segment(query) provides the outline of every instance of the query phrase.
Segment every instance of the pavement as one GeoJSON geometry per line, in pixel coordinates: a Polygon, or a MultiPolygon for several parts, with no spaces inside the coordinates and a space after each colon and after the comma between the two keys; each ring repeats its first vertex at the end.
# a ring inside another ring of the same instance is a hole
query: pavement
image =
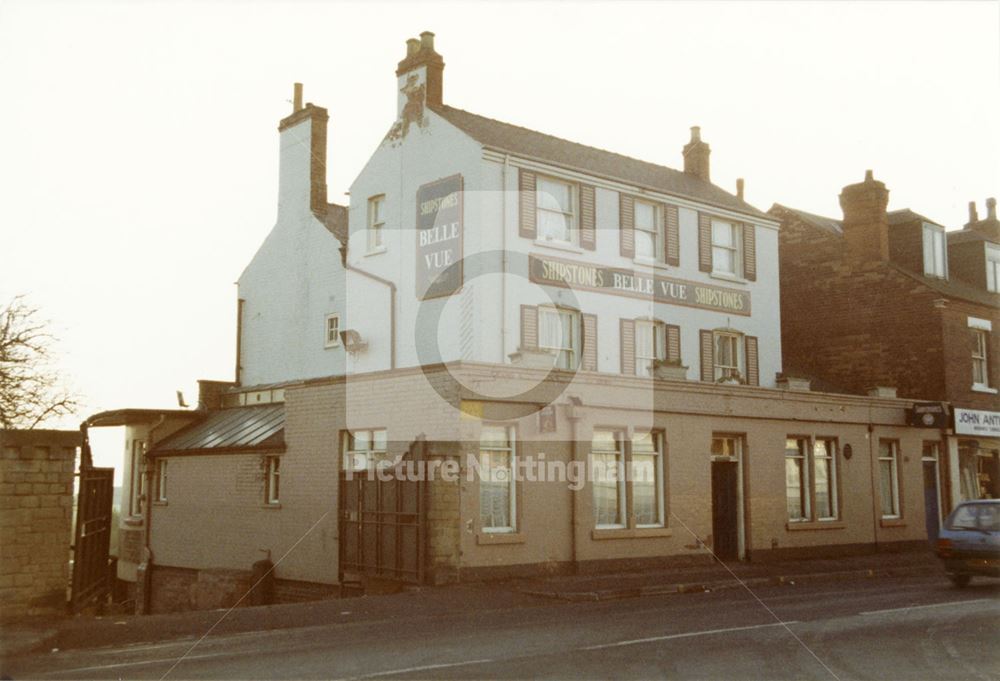
{"type": "Polygon", "coordinates": [[[816,559],[755,564],[742,563],[616,573],[470,583],[438,587],[414,587],[397,594],[326,600],[313,602],[144,616],[31,617],[0,622],[0,673],[5,662],[39,653],[171,641],[191,641],[248,632],[272,631],[329,625],[343,620],[372,622],[398,620],[417,615],[424,617],[447,617],[473,610],[482,612],[514,610],[559,601],[599,601],[754,588],[766,585],[790,585],[829,581],[925,575],[944,576],[939,562],[929,550],[900,553],[884,553],[829,560],[816,559]]]}

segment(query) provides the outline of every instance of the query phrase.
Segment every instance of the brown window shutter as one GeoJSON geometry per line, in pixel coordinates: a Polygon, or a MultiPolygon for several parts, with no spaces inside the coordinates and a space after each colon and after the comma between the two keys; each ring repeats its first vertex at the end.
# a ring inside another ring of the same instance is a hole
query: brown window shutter
{"type": "Polygon", "coordinates": [[[743,262],[744,276],[747,280],[756,281],[756,264],[755,241],[755,226],[751,224],[745,224],[742,226],[743,246],[743,262]]]}
{"type": "Polygon", "coordinates": [[[519,175],[519,236],[526,238],[533,239],[537,238],[536,189],[536,174],[520,168],[519,175]]]}
{"type": "Polygon", "coordinates": [[[585,371],[598,371],[597,334],[597,316],[592,314],[582,314],[583,336],[582,359],[582,369],[585,371]]]}
{"type": "Polygon", "coordinates": [[[747,374],[746,381],[748,385],[759,386],[759,369],[758,346],[758,341],[757,337],[745,336],[745,349],[747,374]]]}
{"type": "Polygon", "coordinates": [[[520,350],[536,350],[538,347],[538,310],[536,306],[521,305],[521,329],[520,350]]]}
{"type": "Polygon", "coordinates": [[[620,319],[620,341],[621,373],[628,376],[635,375],[635,325],[634,320],[628,319],[620,319]]]}
{"type": "Polygon", "coordinates": [[[709,215],[699,212],[698,217],[699,268],[700,271],[707,272],[712,272],[712,246],[711,219],[709,215]]]}
{"type": "Polygon", "coordinates": [[[620,195],[620,255],[631,258],[635,256],[634,230],[634,198],[626,195],[620,195]]]}
{"type": "Polygon", "coordinates": [[[665,261],[667,265],[674,266],[680,266],[680,261],[679,212],[678,207],[671,205],[664,205],[663,211],[664,213],[665,241],[665,261]]]}
{"type": "Polygon", "coordinates": [[[701,381],[714,382],[714,335],[712,331],[708,330],[700,330],[701,357],[701,381]]]}
{"type": "Polygon", "coordinates": [[[681,359],[681,350],[680,327],[676,325],[665,325],[666,343],[666,360],[672,362],[679,362],[681,359]]]}
{"type": "Polygon", "coordinates": [[[596,250],[596,220],[595,187],[588,185],[580,185],[580,246],[587,250],[596,250]]]}

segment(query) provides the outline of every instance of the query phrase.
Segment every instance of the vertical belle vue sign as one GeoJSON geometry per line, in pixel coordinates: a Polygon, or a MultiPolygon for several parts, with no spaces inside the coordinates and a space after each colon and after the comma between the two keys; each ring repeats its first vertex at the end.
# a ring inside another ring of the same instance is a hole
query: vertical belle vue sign
{"type": "Polygon", "coordinates": [[[418,299],[425,300],[450,295],[461,289],[463,282],[462,258],[463,254],[463,179],[461,175],[454,175],[421,186],[417,192],[416,294],[418,299]]]}

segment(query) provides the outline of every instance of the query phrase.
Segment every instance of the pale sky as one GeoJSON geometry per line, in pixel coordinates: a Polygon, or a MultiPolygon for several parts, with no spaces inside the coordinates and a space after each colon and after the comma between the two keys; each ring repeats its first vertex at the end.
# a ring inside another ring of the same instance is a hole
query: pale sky
{"type": "MultiPolygon", "coordinates": [[[[838,218],[841,187],[862,180],[867,167],[890,188],[890,209],[909,207],[954,229],[966,222],[967,201],[1000,195],[1000,8],[999,3],[647,2],[476,3],[218,2],[0,2],[0,302],[25,292],[53,323],[67,380],[86,401],[82,413],[60,425],[74,427],[89,413],[122,407],[174,407],[178,388],[194,403],[197,378],[231,379],[235,352],[236,279],[275,222],[279,120],[289,113],[293,81],[305,83],[305,98],[330,110],[328,197],[337,203],[389,128],[396,112],[395,64],[405,55],[405,39],[430,29],[445,60],[444,101],[452,106],[679,169],[690,125],[699,125],[712,150],[712,179],[730,191],[745,176],[747,201],[766,211],[774,201],[838,218]]],[[[119,433],[98,438],[97,462],[121,467],[119,433]]]]}

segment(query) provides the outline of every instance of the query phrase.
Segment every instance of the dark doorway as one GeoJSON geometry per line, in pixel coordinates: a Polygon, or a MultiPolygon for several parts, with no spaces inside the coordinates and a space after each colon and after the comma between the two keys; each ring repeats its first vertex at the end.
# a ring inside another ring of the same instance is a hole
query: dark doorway
{"type": "Polygon", "coordinates": [[[936,460],[923,460],[923,482],[925,513],[925,521],[927,536],[930,542],[935,543],[938,537],[940,525],[940,513],[938,479],[938,465],[936,460]]]}
{"type": "Polygon", "coordinates": [[[90,468],[88,456],[82,458],[79,480],[75,534],[73,546],[73,562],[71,590],[71,604],[73,612],[78,612],[93,604],[101,605],[110,592],[111,584],[109,561],[110,535],[112,515],[114,468],[90,468]]]}
{"type": "Polygon", "coordinates": [[[739,560],[739,519],[738,506],[739,500],[738,487],[739,479],[738,472],[739,468],[737,461],[712,461],[712,513],[713,535],[713,552],[718,560],[739,560]]]}

